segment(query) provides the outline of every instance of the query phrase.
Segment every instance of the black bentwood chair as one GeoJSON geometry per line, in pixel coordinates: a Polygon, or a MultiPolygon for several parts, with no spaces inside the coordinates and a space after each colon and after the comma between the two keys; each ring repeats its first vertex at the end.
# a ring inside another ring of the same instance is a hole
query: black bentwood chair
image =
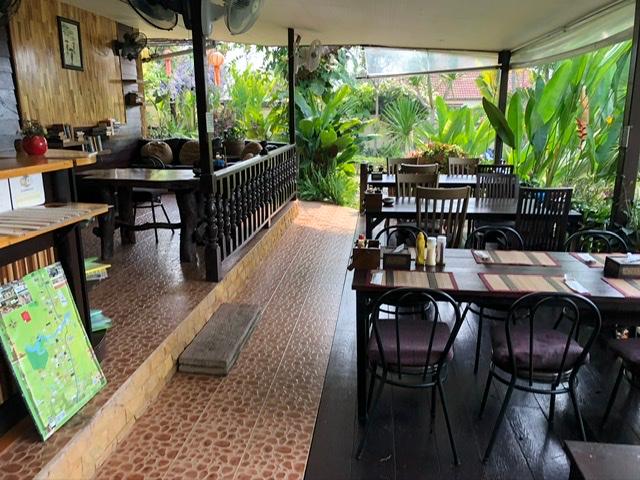
{"type": "MultiPolygon", "coordinates": [[[[484,250],[488,249],[499,250],[523,250],[524,242],[519,233],[514,229],[508,226],[494,225],[488,225],[477,228],[468,235],[465,245],[465,249],[471,249],[484,250]]],[[[474,375],[478,372],[480,350],[481,346],[483,319],[503,321],[505,320],[507,308],[502,309],[492,304],[495,302],[480,302],[474,304],[468,303],[462,315],[463,321],[469,311],[470,311],[478,316],[478,331],[474,365],[474,375]],[[487,310],[502,314],[501,316],[489,314],[487,310]]]]}
{"type": "Polygon", "coordinates": [[[588,229],[576,232],[569,237],[565,243],[565,249],[569,252],[609,253],[626,253],[630,251],[628,244],[621,236],[614,232],[603,230],[588,229]]]}
{"type": "Polygon", "coordinates": [[[623,377],[629,382],[630,386],[640,389],[640,338],[633,338],[624,340],[611,340],[609,344],[611,348],[621,360],[621,364],[614,386],[610,395],[602,422],[602,427],[606,423],[617,396],[618,391],[623,377]]]}
{"type": "Polygon", "coordinates": [[[598,308],[588,299],[579,295],[567,293],[534,293],[522,297],[512,305],[506,322],[492,329],[492,352],[491,363],[480,410],[480,417],[484,411],[493,378],[508,386],[499,414],[483,459],[485,463],[490,455],[514,389],[532,393],[550,395],[549,423],[553,425],[555,395],[568,393],[571,399],[582,438],[587,439],[575,392],[576,377],[581,366],[589,360],[589,351],[600,331],[601,317],[598,308]],[[581,340],[581,332],[586,338],[581,340]]]}
{"type": "Polygon", "coordinates": [[[436,388],[440,396],[454,461],[457,466],[459,461],[452,432],[443,385],[447,378],[448,366],[454,355],[453,344],[462,324],[462,319],[458,305],[449,295],[439,290],[403,288],[390,291],[382,295],[372,307],[370,318],[370,337],[367,351],[370,380],[368,395],[368,416],[364,432],[356,454],[357,459],[361,458],[371,423],[370,417],[374,413],[383,389],[386,384],[402,387],[420,389],[432,389],[431,402],[431,422],[433,427],[436,404],[436,388]],[[414,316],[398,315],[385,316],[382,306],[394,306],[396,311],[407,308],[420,313],[414,316]],[[444,320],[444,316],[454,317],[452,324],[444,320]]]}

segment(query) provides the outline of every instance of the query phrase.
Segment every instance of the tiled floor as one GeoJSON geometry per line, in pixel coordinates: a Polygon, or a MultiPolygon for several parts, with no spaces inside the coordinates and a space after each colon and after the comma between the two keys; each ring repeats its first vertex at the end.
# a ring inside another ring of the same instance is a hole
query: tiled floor
{"type": "MultiPolygon", "coordinates": [[[[172,235],[169,230],[161,230],[159,244],[155,243],[152,230],[139,233],[137,244],[122,248],[117,242],[110,278],[98,284],[90,292],[91,307],[103,309],[105,314],[113,319],[114,326],[108,333],[107,354],[101,364],[109,383],[89,404],[66,425],[45,443],[41,442],[35,430],[31,425],[5,450],[0,453],[0,479],[17,479],[32,478],[93,415],[140,364],[202,299],[213,288],[213,284],[201,280],[203,273],[197,271],[196,267],[179,263],[179,231],[172,235]]],[[[83,232],[86,256],[97,255],[99,245],[96,238],[86,228],[83,232]]],[[[179,217],[173,197],[168,196],[164,200],[171,218],[179,217]]],[[[141,211],[137,221],[144,221],[141,211]]],[[[150,217],[148,209],[143,215],[150,217]]]]}
{"type": "Polygon", "coordinates": [[[222,378],[176,374],[149,409],[138,421],[129,435],[99,472],[98,478],[224,478],[235,479],[262,478],[291,479],[303,476],[314,427],[341,298],[349,252],[357,217],[355,211],[323,204],[303,203],[298,218],[285,234],[277,251],[265,261],[247,288],[238,294],[238,300],[264,306],[264,313],[229,376],[222,378]]]}

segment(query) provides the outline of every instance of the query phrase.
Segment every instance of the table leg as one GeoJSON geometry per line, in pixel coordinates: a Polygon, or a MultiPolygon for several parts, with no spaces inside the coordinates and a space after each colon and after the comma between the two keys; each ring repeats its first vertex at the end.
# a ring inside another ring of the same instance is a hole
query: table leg
{"type": "Polygon", "coordinates": [[[135,231],[126,226],[126,224],[133,225],[135,222],[133,211],[132,188],[128,187],[119,187],[117,191],[118,214],[120,222],[121,222],[120,229],[122,244],[135,244],[136,240],[135,231]]]}
{"type": "Polygon", "coordinates": [[[366,238],[371,239],[373,238],[373,232],[374,228],[380,224],[383,220],[383,218],[376,218],[373,213],[369,213],[365,212],[365,223],[366,227],[365,231],[366,235],[366,238]]]}
{"type": "Polygon", "coordinates": [[[92,232],[100,238],[101,246],[101,256],[102,260],[109,260],[113,258],[114,250],[115,212],[114,208],[115,200],[114,192],[112,188],[95,185],[99,203],[104,203],[110,206],[107,213],[97,216],[98,228],[92,232]]]}
{"type": "Polygon", "coordinates": [[[179,210],[181,227],[180,238],[180,258],[181,262],[194,262],[196,259],[196,245],[194,241],[194,232],[196,227],[199,209],[194,190],[179,190],[175,192],[177,205],[179,210]]]}
{"type": "Polygon", "coordinates": [[[356,330],[357,372],[357,405],[358,419],[361,424],[365,422],[367,414],[367,366],[366,364],[367,360],[366,355],[368,339],[367,325],[368,315],[366,300],[366,296],[360,292],[356,292],[356,330]]]}

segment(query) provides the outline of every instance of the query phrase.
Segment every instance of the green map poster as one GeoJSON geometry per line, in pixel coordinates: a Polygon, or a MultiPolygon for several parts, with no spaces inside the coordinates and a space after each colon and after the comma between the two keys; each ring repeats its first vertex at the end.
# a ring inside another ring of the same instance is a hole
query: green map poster
{"type": "Polygon", "coordinates": [[[106,381],[83,327],[73,298],[61,265],[57,263],[27,275],[21,280],[0,286],[0,341],[36,426],[43,439],[47,439],[68,420],[106,385],[106,381]]]}

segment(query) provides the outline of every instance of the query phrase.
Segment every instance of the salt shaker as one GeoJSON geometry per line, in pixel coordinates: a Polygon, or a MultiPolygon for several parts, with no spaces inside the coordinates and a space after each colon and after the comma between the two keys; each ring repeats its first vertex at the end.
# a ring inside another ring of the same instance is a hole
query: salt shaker
{"type": "Polygon", "coordinates": [[[436,249],[437,241],[435,237],[427,237],[427,243],[426,266],[436,266],[436,249]]]}
{"type": "Polygon", "coordinates": [[[445,265],[445,257],[447,237],[443,235],[438,235],[436,241],[437,241],[436,248],[437,256],[436,254],[437,265],[445,265]]]}

